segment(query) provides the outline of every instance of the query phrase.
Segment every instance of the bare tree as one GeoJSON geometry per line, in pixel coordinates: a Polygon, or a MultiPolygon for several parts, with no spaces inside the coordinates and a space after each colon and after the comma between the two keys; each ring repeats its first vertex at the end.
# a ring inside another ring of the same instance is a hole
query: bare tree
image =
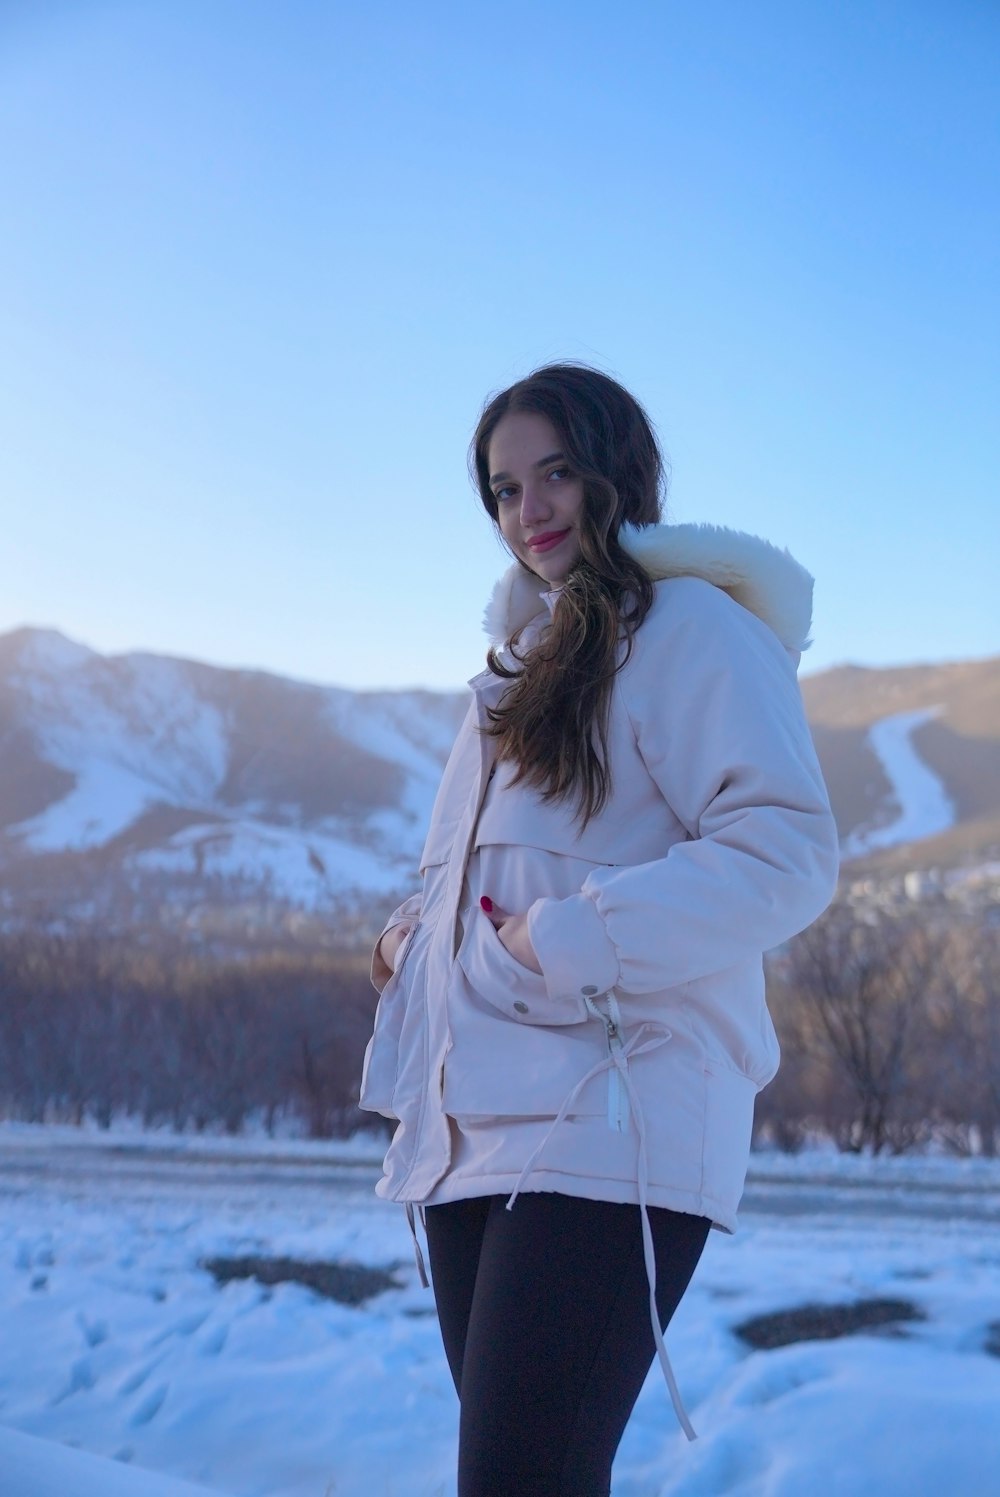
{"type": "Polygon", "coordinates": [[[95,1119],[105,1125],[121,1112],[179,1128],[221,1125],[233,1133],[243,1128],[251,1115],[263,1117],[272,1127],[281,1112],[300,1113],[313,1136],[329,1136],[365,1121],[356,1106],[364,1046],[370,1033],[375,994],[355,962],[328,951],[254,953],[224,958],[163,943],[101,939],[91,930],[68,936],[37,931],[0,936],[0,1112],[34,1121],[95,1119]]]}
{"type": "Polygon", "coordinates": [[[795,1042],[802,1053],[812,1055],[845,1081],[853,1106],[834,1128],[843,1149],[900,1152],[928,1134],[933,1101],[925,1087],[928,1038],[927,998],[940,974],[943,955],[942,937],[913,921],[885,917],[861,920],[846,906],[835,906],[791,945],[785,962],[785,982],[796,998],[795,1042]]]}
{"type": "Polygon", "coordinates": [[[961,1153],[981,1152],[994,1157],[1000,1150],[1000,931],[995,927],[965,926],[949,933],[946,962],[942,965],[932,1012],[935,1035],[935,1062],[938,1079],[938,1109],[947,1144],[961,1153]]]}

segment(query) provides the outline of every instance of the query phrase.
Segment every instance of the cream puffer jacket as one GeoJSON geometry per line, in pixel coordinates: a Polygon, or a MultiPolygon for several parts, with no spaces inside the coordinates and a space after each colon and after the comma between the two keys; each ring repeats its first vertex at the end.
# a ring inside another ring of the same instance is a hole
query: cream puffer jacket
{"type": "MultiPolygon", "coordinates": [[[[422,890],[393,913],[386,926],[412,924],[382,991],[364,1067],[360,1105],[399,1120],[377,1192],[409,1206],[455,1196],[537,1189],[640,1203],[653,1204],[701,1215],[732,1231],[748,1163],[754,1096],[778,1068],[778,1046],[765,1002],[762,956],[816,919],[834,894],[838,864],[837,833],[802,707],[795,669],[810,623],[812,579],[788,554],[754,537],[702,525],[623,530],[622,541],[656,581],[655,601],[614,684],[608,735],[612,790],[604,809],[580,833],[572,804],[545,804],[532,789],[510,785],[510,766],[496,764],[495,740],[477,732],[509,684],[487,670],[472,679],[473,700],[444,773],[421,858],[422,890]],[[511,913],[526,912],[541,977],[514,960],[477,904],[482,891],[511,913]],[[456,1127],[477,1141],[483,1163],[449,1192],[456,1127]]],[[[499,582],[487,613],[487,630],[499,644],[523,627],[522,646],[542,633],[559,599],[516,565],[499,582]]],[[[678,1403],[656,1325],[661,1361],[678,1403]]]]}

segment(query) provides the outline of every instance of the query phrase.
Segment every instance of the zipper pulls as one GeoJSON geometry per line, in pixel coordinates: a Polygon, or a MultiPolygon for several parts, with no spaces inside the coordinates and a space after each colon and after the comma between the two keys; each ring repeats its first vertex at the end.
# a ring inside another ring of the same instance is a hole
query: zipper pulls
{"type": "Polygon", "coordinates": [[[628,1095],[616,1057],[625,1050],[621,1030],[621,1016],[617,1000],[611,991],[605,995],[607,1002],[607,1011],[600,1008],[588,994],[585,999],[588,1008],[594,1017],[600,1018],[604,1026],[610,1062],[608,1081],[607,1112],[609,1130],[622,1134],[628,1131],[630,1114],[628,1095]]]}
{"type": "Polygon", "coordinates": [[[618,1133],[627,1133],[629,1120],[629,1099],[619,1067],[613,1056],[622,1052],[623,1044],[619,1028],[614,1019],[609,1016],[606,1025],[609,1052],[612,1057],[612,1063],[609,1069],[608,1102],[608,1125],[611,1130],[618,1133]]]}

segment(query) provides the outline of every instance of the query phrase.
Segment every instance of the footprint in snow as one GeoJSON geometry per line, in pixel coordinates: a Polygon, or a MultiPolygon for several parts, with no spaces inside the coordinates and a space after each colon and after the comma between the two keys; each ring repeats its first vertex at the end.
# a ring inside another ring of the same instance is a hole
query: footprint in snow
{"type": "Polygon", "coordinates": [[[77,1393],[83,1391],[88,1391],[94,1387],[97,1381],[97,1374],[89,1357],[82,1357],[72,1364],[67,1385],[50,1400],[50,1406],[57,1406],[77,1393]]]}
{"type": "Polygon", "coordinates": [[[829,1375],[829,1370],[811,1357],[805,1357],[799,1352],[774,1353],[769,1359],[749,1364],[741,1387],[733,1399],[735,1407],[763,1407],[796,1390],[829,1375]]]}
{"type": "Polygon", "coordinates": [[[163,1404],[167,1396],[169,1384],[163,1383],[154,1388],[136,1409],[130,1417],[129,1424],[133,1427],[149,1424],[156,1416],[163,1404]]]}
{"type": "Polygon", "coordinates": [[[194,1335],[205,1323],[209,1319],[210,1310],[201,1310],[182,1317],[159,1333],[147,1344],[151,1347],[155,1347],[175,1336],[187,1336],[194,1335]]]}
{"type": "Polygon", "coordinates": [[[200,1340],[199,1349],[203,1355],[212,1356],[220,1354],[227,1343],[229,1327],[224,1324],[213,1328],[200,1340]]]}
{"type": "Polygon", "coordinates": [[[109,1330],[107,1322],[103,1320],[90,1321],[84,1313],[80,1312],[77,1317],[77,1323],[89,1348],[95,1348],[107,1340],[109,1335],[109,1330]]]}
{"type": "Polygon", "coordinates": [[[130,1374],[120,1385],[117,1391],[119,1397],[127,1397],[141,1388],[148,1380],[151,1375],[161,1364],[165,1358],[161,1355],[153,1359],[130,1374]]]}

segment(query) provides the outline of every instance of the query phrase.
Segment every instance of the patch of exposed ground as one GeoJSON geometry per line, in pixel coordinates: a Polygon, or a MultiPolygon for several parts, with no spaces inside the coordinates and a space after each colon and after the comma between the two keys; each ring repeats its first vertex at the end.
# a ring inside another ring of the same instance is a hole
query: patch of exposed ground
{"type": "Polygon", "coordinates": [[[911,1302],[901,1299],[873,1298],[840,1305],[807,1305],[753,1317],[734,1327],[735,1335],[755,1349],[772,1349],[812,1339],[828,1340],[869,1330],[894,1327],[904,1322],[925,1320],[925,1313],[911,1302]]]}
{"type": "Polygon", "coordinates": [[[245,1256],[241,1257],[218,1257],[202,1260],[201,1265],[222,1285],[236,1279],[251,1278],[264,1285],[271,1286],[283,1283],[296,1283],[324,1297],[346,1305],[358,1306],[388,1289],[404,1286],[387,1270],[343,1263],[299,1260],[288,1257],[245,1256]]]}

